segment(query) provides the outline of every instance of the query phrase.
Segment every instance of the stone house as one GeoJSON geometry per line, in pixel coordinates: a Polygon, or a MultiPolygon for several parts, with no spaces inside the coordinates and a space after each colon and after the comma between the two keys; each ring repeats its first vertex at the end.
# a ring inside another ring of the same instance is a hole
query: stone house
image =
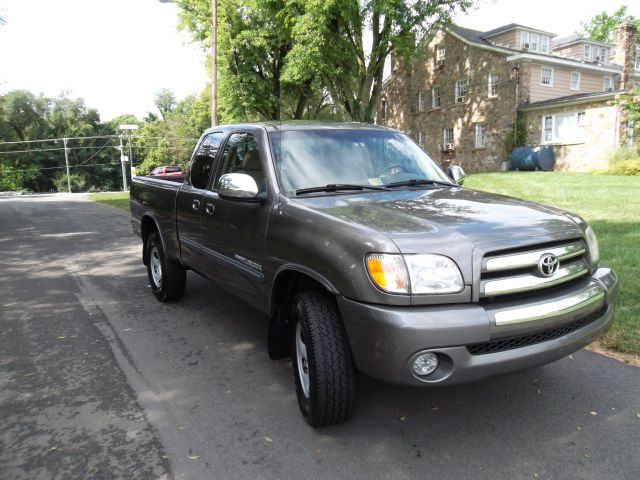
{"type": "Polygon", "coordinates": [[[556,157],[556,169],[587,170],[605,167],[608,152],[627,140],[628,127],[612,102],[616,95],[633,87],[640,79],[640,51],[635,42],[635,27],[628,23],[620,26],[616,32],[614,46],[573,35],[562,39],[550,32],[513,24],[483,32],[452,25],[440,31],[419,49],[411,62],[392,58],[391,75],[385,82],[377,123],[391,126],[407,133],[441,165],[457,164],[469,171],[490,171],[500,169],[509,158],[514,145],[551,145],[556,157]]]}

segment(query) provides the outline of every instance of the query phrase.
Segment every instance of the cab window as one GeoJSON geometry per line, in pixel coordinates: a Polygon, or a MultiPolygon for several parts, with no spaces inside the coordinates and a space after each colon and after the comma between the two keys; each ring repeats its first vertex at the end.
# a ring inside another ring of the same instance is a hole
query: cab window
{"type": "Polygon", "coordinates": [[[231,135],[225,147],[222,158],[221,167],[216,180],[216,189],[218,186],[218,182],[221,176],[228,173],[243,173],[249,175],[254,178],[260,192],[266,191],[266,184],[264,172],[262,167],[258,144],[258,141],[255,136],[249,133],[237,133],[231,135]]]}
{"type": "Polygon", "coordinates": [[[215,132],[206,136],[200,144],[194,156],[189,175],[189,182],[194,188],[201,189],[205,189],[219,146],[224,137],[224,132],[215,132]]]}

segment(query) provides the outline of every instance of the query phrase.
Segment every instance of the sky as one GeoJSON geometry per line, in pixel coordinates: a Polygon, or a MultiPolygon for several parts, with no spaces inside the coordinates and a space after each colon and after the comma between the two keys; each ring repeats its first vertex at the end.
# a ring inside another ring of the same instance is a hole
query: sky
{"type": "MultiPolygon", "coordinates": [[[[54,97],[65,91],[76,97],[83,97],[88,106],[98,109],[103,122],[124,113],[131,113],[141,118],[149,111],[154,111],[153,94],[163,88],[169,88],[180,98],[204,89],[209,75],[204,65],[205,53],[200,47],[190,43],[188,36],[176,30],[178,7],[155,0],[0,0],[0,14],[8,22],[0,27],[0,94],[15,89],[24,89],[54,97]]],[[[455,23],[468,28],[487,30],[513,22],[552,32],[562,36],[573,33],[580,28],[580,24],[605,9],[611,14],[620,4],[608,4],[600,0],[538,0],[534,2],[517,0],[485,0],[467,14],[455,16],[455,23]]],[[[628,0],[629,12],[640,18],[640,1],[628,0]]]]}

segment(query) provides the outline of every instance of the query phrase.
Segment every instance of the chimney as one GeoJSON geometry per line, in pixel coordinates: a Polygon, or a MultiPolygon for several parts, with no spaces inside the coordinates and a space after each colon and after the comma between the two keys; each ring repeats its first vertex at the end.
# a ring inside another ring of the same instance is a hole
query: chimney
{"type": "Polygon", "coordinates": [[[634,73],[635,65],[637,43],[636,38],[636,26],[630,22],[625,21],[616,28],[614,35],[615,52],[614,59],[614,63],[622,66],[622,71],[620,79],[620,90],[629,90],[636,85],[632,77],[634,73]]]}

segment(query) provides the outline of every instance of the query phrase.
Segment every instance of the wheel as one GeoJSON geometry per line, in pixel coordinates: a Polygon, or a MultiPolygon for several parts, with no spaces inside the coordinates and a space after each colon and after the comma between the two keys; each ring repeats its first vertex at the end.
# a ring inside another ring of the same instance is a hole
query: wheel
{"type": "Polygon", "coordinates": [[[346,333],[338,312],[333,301],[326,293],[309,291],[298,294],[295,298],[292,309],[292,316],[295,324],[292,330],[292,362],[299,406],[307,422],[314,427],[328,426],[345,422],[352,416],[355,392],[355,369],[346,333]]]}
{"type": "Polygon", "coordinates": [[[157,232],[152,232],[147,239],[147,266],[148,276],[152,291],[155,296],[159,301],[166,302],[179,299],[183,296],[186,285],[186,270],[180,265],[166,258],[159,236],[157,232]]]}

